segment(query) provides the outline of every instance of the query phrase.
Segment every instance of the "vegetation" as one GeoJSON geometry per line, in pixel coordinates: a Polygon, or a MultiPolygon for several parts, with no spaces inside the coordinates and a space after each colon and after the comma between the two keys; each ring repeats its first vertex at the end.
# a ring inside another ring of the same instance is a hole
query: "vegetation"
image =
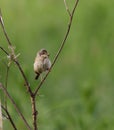
{"type": "MultiPolygon", "coordinates": [[[[39,113],[38,117],[39,119],[39,130],[114,130],[114,105],[113,101],[114,95],[114,79],[113,81],[114,73],[114,59],[113,57],[114,53],[113,49],[114,45],[114,16],[113,14],[114,10],[113,6],[114,2],[113,0],[108,1],[100,0],[82,1],[80,0],[74,19],[69,37],[61,55],[46,81],[40,90],[40,94],[37,100],[37,106],[39,113]]],[[[33,90],[39,82],[34,80],[33,64],[36,52],[42,48],[46,48],[50,53],[50,58],[53,59],[62,41],[67,27],[68,15],[66,12],[63,1],[47,0],[48,1],[41,0],[37,1],[25,0],[21,0],[17,1],[13,0],[8,1],[4,0],[1,0],[0,3],[6,28],[12,42],[16,47],[16,52],[20,53],[19,60],[29,81],[32,83],[31,86],[33,90]]],[[[24,82],[17,70],[16,66],[13,63],[9,71],[8,90],[10,92],[20,109],[24,114],[27,119],[29,119],[29,123],[32,124],[31,117],[30,101],[28,99],[28,94],[23,86],[24,82]]],[[[5,80],[7,59],[6,55],[0,50],[0,82],[5,84],[5,80]]],[[[22,130],[26,130],[26,129],[22,121],[9,101],[8,102],[8,108],[17,126],[22,130]]],[[[7,49],[6,41],[1,28],[0,29],[0,45],[7,49]]],[[[4,120],[4,130],[13,129],[8,120],[4,120]]],[[[70,9],[74,5],[74,1],[69,0],[70,9]]],[[[3,103],[3,95],[0,90],[0,97],[3,103]]]]}

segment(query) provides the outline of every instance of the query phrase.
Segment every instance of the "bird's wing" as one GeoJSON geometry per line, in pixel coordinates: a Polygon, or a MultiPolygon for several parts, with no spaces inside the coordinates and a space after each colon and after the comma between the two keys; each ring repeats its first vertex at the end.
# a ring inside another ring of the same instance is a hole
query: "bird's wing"
{"type": "Polygon", "coordinates": [[[50,62],[49,58],[46,58],[44,61],[44,66],[45,70],[46,70],[50,69],[51,65],[51,60],[50,62]]]}

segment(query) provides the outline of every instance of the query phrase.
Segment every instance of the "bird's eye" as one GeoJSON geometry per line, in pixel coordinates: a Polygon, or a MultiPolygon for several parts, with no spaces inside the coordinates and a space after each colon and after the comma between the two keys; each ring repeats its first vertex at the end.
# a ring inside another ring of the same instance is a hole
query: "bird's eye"
{"type": "Polygon", "coordinates": [[[47,54],[47,51],[45,50],[41,50],[40,52],[40,56],[41,55],[47,54]]]}

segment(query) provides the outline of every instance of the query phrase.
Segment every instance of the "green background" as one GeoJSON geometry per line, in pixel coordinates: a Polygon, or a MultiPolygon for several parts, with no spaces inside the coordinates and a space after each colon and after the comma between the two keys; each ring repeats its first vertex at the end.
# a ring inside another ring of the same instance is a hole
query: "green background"
{"type": "MultiPolygon", "coordinates": [[[[65,46],[60,56],[50,74],[40,90],[40,95],[37,99],[38,117],[38,122],[39,130],[114,130],[114,57],[114,0],[80,0],[74,17],[70,33],[65,46]]],[[[45,47],[49,52],[52,61],[63,39],[68,23],[69,17],[65,9],[63,0],[0,0],[0,7],[2,11],[4,21],[7,32],[13,44],[16,48],[16,54],[20,53],[19,60],[33,90],[38,86],[39,81],[34,80],[33,64],[37,51],[45,47]]],[[[15,64],[12,64],[9,71],[8,90],[31,126],[32,126],[31,109],[30,99],[24,86],[24,82],[15,64]]],[[[13,118],[14,121],[19,130],[27,130],[19,116],[16,112],[9,100],[8,101],[8,109],[13,118]]],[[[0,49],[0,82],[5,83],[7,58],[5,54],[0,49]]],[[[0,46],[1,46],[8,50],[8,45],[3,34],[1,26],[0,29],[0,46]]],[[[4,124],[4,130],[13,129],[8,120],[3,120],[4,124]]],[[[66,0],[71,11],[74,4],[74,0],[66,0]]],[[[0,90],[0,97],[3,104],[4,100],[2,90],[0,90]]]]}

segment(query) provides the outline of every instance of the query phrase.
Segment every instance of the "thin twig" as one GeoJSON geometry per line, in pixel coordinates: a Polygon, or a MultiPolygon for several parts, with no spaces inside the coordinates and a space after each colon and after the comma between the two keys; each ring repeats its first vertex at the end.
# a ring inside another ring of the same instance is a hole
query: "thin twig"
{"type": "Polygon", "coordinates": [[[6,118],[10,121],[11,124],[14,129],[15,130],[17,130],[16,126],[12,118],[11,117],[11,116],[6,108],[2,105],[1,104],[2,109],[6,112],[7,116],[6,118]]]}
{"type": "Polygon", "coordinates": [[[8,56],[9,56],[8,52],[2,47],[0,45],[0,49],[8,56]]]}
{"type": "MultiPolygon", "coordinates": [[[[0,13],[0,21],[3,31],[4,34],[8,43],[10,51],[11,51],[11,54],[9,54],[1,47],[2,50],[9,56],[10,56],[11,60],[14,61],[14,62],[17,66],[19,70],[20,71],[23,78],[25,82],[24,86],[25,86],[30,95],[31,99],[35,98],[34,97],[34,96],[30,87],[30,85],[21,66],[17,59],[17,56],[15,55],[14,48],[12,45],[12,43],[11,43],[9,38],[5,29],[4,22],[3,20],[1,10],[0,13]]],[[[5,88],[4,90],[5,92],[8,97],[11,101],[15,108],[18,112],[28,128],[29,129],[31,129],[24,117],[22,113],[18,110],[18,108],[13,100],[5,88]]],[[[33,111],[33,116],[34,114],[36,110],[35,102],[32,102],[31,100],[32,108],[35,108],[31,111],[33,111]]],[[[33,118],[33,122],[36,122],[33,124],[36,129],[35,130],[37,129],[37,125],[36,120],[35,120],[36,116],[34,116],[35,118],[33,118]]]]}
{"type": "MultiPolygon", "coordinates": [[[[25,85],[27,89],[30,94],[31,96],[32,94],[32,92],[29,84],[27,79],[21,66],[15,57],[16,57],[14,51],[14,47],[13,47],[11,42],[9,38],[5,28],[4,23],[2,16],[1,9],[0,11],[0,21],[4,34],[9,45],[9,49],[10,48],[12,52],[10,53],[12,53],[14,58],[13,61],[15,62],[19,69],[25,81],[25,85]]],[[[8,53],[6,53],[6,52],[2,47],[1,49],[8,55],[8,53]]]]}
{"type": "Polygon", "coordinates": [[[72,11],[72,14],[71,15],[73,19],[74,13],[78,4],[79,0],[76,0],[75,3],[74,7],[72,11]]]}
{"type": "MultiPolygon", "coordinates": [[[[9,66],[7,65],[6,80],[6,84],[5,85],[7,90],[7,84],[8,78],[9,66]]],[[[0,49],[8,56],[9,56],[8,52],[2,47],[0,45],[0,49]]],[[[4,100],[5,104],[5,108],[7,109],[7,97],[3,97],[5,98],[5,102],[4,100]]]]}
{"type": "Polygon", "coordinates": [[[71,15],[71,14],[66,2],[66,0],[64,0],[64,3],[67,11],[69,15],[70,17],[71,15]]]}
{"type": "Polygon", "coordinates": [[[15,108],[17,112],[20,116],[23,121],[28,129],[28,130],[32,130],[31,129],[25,118],[17,106],[15,102],[8,92],[4,86],[0,83],[0,89],[1,87],[8,98],[9,98],[15,108]]]}
{"type": "Polygon", "coordinates": [[[24,72],[20,64],[17,60],[14,60],[14,61],[16,64],[21,73],[21,75],[22,75],[25,82],[25,85],[23,86],[26,86],[27,90],[31,96],[32,94],[33,96],[32,92],[31,87],[30,89],[30,84],[29,84],[24,72]]]}
{"type": "MultiPolygon", "coordinates": [[[[37,130],[38,129],[37,122],[37,115],[38,113],[36,109],[36,103],[35,99],[38,92],[38,91],[46,79],[50,72],[49,70],[47,73],[36,89],[34,92],[34,94],[32,91],[28,82],[28,81],[20,64],[17,60],[17,58],[15,58],[15,55],[13,47],[9,39],[5,29],[4,24],[2,17],[2,14],[0,14],[0,23],[1,23],[4,34],[8,42],[10,48],[13,53],[12,53],[14,58],[13,59],[14,63],[15,62],[19,69],[24,79],[25,83],[26,86],[31,98],[32,110],[33,120],[33,124],[34,130],[37,130]]],[[[70,12],[70,11],[66,3],[66,0],[64,0],[65,8],[66,6],[66,11],[68,12],[70,19],[68,25],[68,27],[65,34],[64,38],[58,51],[56,55],[55,56],[54,61],[53,59],[52,65],[50,69],[51,70],[56,62],[65,44],[69,34],[72,23],[72,21],[74,14],[76,8],[79,0],[76,0],[74,7],[71,13],[70,12]]],[[[9,98],[17,111],[18,111],[18,109],[15,103],[5,88],[3,87],[4,92],[9,98]]],[[[22,119],[23,115],[20,112],[20,111],[18,112],[22,119]]],[[[25,123],[28,127],[29,125],[25,123]]],[[[30,127],[29,128],[30,130],[30,127]]]]}
{"type": "Polygon", "coordinates": [[[0,22],[5,36],[8,42],[9,46],[13,46],[12,45],[8,36],[5,30],[4,23],[2,16],[2,13],[0,8],[0,22]]]}
{"type": "MultiPolygon", "coordinates": [[[[69,19],[68,27],[63,40],[59,49],[52,63],[50,70],[52,69],[60,54],[65,44],[69,34],[71,27],[74,14],[75,11],[78,4],[79,0],[76,0],[74,7],[70,16],[70,21],[69,19]]],[[[46,79],[50,72],[51,71],[48,71],[44,78],[42,80],[37,88],[34,93],[34,95],[37,95],[38,91],[46,79]]]]}

